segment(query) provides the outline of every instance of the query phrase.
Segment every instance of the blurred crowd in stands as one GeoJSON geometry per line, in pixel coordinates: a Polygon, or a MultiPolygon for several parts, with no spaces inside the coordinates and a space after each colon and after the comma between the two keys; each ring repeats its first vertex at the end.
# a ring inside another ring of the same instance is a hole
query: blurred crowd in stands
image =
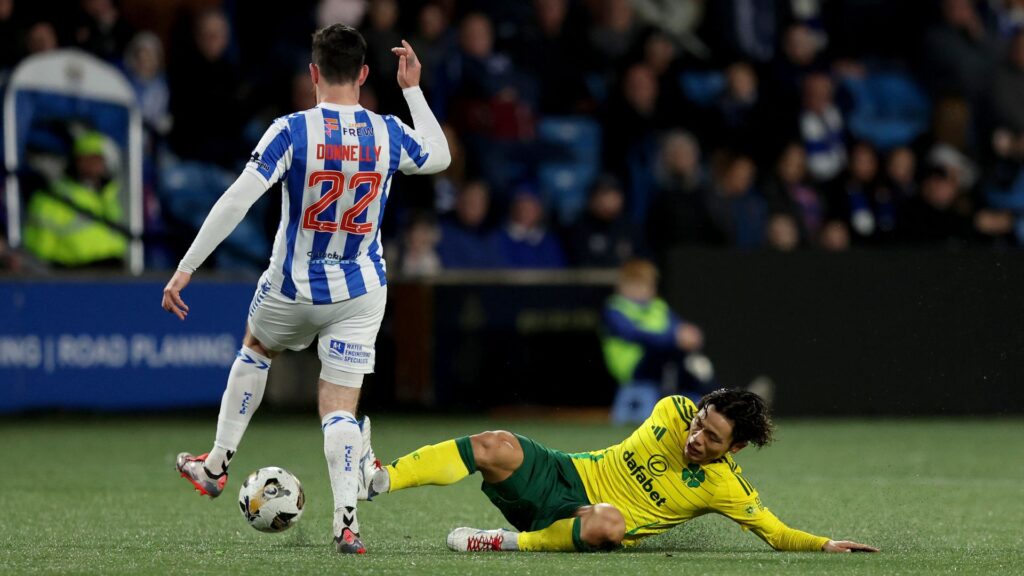
{"type": "MultiPolygon", "coordinates": [[[[433,275],[442,269],[612,267],[635,255],[658,258],[677,245],[780,251],[870,249],[910,245],[952,248],[972,246],[1016,247],[1024,242],[1024,0],[530,0],[293,0],[289,3],[218,0],[0,0],[0,79],[28,55],[66,47],[79,47],[120,68],[135,88],[146,126],[147,259],[150,267],[174,267],[209,208],[239,172],[253,146],[273,118],[315,104],[308,76],[310,33],[317,27],[339,21],[359,28],[367,39],[370,78],[361,95],[364,107],[410,119],[395,80],[396,61],[389,49],[408,38],[424,62],[423,88],[449,139],[454,159],[448,171],[431,178],[396,178],[383,229],[392,267],[411,275],[433,275]]],[[[262,269],[277,220],[280,190],[273,190],[210,264],[223,268],[262,269]]],[[[0,266],[13,258],[0,242],[0,266]]]]}

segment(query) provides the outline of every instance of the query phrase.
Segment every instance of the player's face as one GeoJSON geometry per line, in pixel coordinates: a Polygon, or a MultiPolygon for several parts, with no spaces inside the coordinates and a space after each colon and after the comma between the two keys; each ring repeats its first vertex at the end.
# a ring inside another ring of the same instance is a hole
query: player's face
{"type": "Polygon", "coordinates": [[[700,410],[692,421],[684,451],[687,460],[692,463],[703,464],[721,457],[730,450],[732,443],[732,435],[733,425],[729,420],[715,410],[713,405],[709,405],[700,410]]]}

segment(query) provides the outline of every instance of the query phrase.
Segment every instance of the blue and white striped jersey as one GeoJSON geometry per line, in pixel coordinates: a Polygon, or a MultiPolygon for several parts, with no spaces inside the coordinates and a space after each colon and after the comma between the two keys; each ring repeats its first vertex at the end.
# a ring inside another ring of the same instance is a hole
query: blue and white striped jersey
{"type": "Polygon", "coordinates": [[[382,116],[358,106],[321,103],[318,107],[276,119],[260,141],[247,163],[246,171],[258,176],[268,187],[279,180],[283,183],[282,215],[268,269],[272,286],[287,297],[300,302],[326,304],[357,297],[386,284],[386,268],[379,231],[394,173],[399,170],[406,174],[435,172],[447,166],[447,159],[439,166],[432,162],[429,140],[393,116],[382,116]]]}

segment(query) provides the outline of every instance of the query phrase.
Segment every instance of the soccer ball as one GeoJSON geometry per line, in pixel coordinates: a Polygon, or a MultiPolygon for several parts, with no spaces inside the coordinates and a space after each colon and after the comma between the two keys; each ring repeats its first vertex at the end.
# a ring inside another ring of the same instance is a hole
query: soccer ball
{"type": "Polygon", "coordinates": [[[242,513],[251,527],[262,532],[282,532],[295,524],[301,518],[305,501],[304,493],[300,481],[292,474],[280,467],[265,467],[254,472],[243,482],[239,494],[239,503],[242,513]]]}

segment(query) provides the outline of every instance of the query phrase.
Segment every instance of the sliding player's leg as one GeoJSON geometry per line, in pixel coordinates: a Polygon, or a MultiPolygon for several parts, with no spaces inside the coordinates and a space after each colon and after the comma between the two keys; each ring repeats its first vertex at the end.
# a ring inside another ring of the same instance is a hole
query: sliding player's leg
{"type": "Polygon", "coordinates": [[[447,543],[450,549],[458,551],[585,551],[618,546],[624,534],[625,522],[618,510],[607,504],[589,505],[585,491],[568,455],[545,447],[527,438],[504,431],[491,431],[426,446],[398,459],[375,474],[373,491],[385,492],[418,486],[452,484],[479,470],[483,477],[482,490],[520,532],[502,529],[488,530],[457,528],[448,535],[447,543]]]}
{"type": "Polygon", "coordinates": [[[489,431],[470,436],[461,437],[422,447],[382,468],[374,475],[370,493],[386,493],[413,487],[431,485],[443,486],[455,483],[475,472],[480,470],[485,482],[494,483],[505,481],[523,463],[523,453],[519,440],[514,434],[504,431],[489,431]]]}
{"type": "Polygon", "coordinates": [[[473,528],[457,528],[448,535],[447,542],[449,548],[456,551],[518,551],[541,552],[584,552],[615,549],[620,546],[625,534],[625,521],[620,511],[611,504],[602,503],[580,507],[574,517],[560,519],[541,529],[521,532],[515,532],[503,529],[482,530],[473,528]]]}
{"type": "Polygon", "coordinates": [[[249,423],[262,400],[272,359],[278,353],[262,343],[247,328],[243,345],[237,354],[230,371],[222,398],[213,448],[206,454],[195,456],[186,452],[179,454],[176,464],[178,470],[199,492],[212,498],[220,495],[226,485],[228,468],[249,423]]]}

